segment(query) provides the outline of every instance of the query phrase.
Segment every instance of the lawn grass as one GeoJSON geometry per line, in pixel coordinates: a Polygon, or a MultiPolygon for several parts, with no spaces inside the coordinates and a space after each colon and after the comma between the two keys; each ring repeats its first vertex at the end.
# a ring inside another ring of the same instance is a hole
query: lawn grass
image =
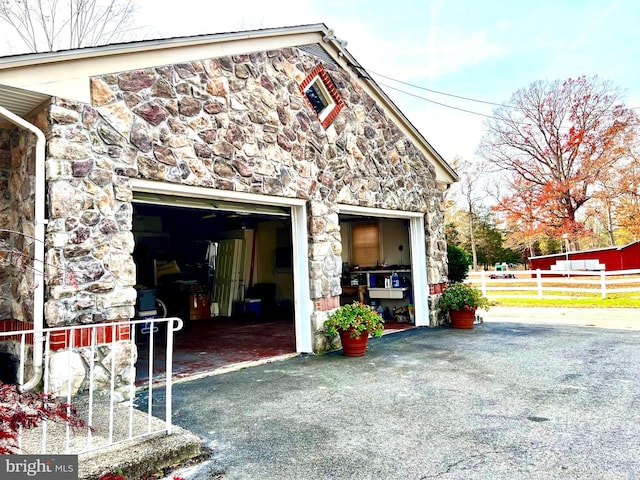
{"type": "MultiPolygon", "coordinates": [[[[525,307],[572,307],[595,308],[640,308],[640,275],[627,275],[623,276],[607,277],[613,285],[607,287],[612,290],[620,286],[618,282],[612,283],[616,280],[625,280],[623,288],[633,288],[637,291],[618,293],[608,292],[605,299],[601,299],[601,285],[597,278],[581,276],[572,277],[572,282],[565,278],[543,278],[543,298],[538,298],[537,286],[529,279],[487,280],[486,285],[488,290],[487,295],[492,305],[500,306],[525,307]],[[521,290],[510,290],[514,288],[521,288],[521,290]],[[579,289],[584,291],[574,291],[579,289]]],[[[483,287],[476,277],[468,281],[477,288],[483,287]]]]}
{"type": "Polygon", "coordinates": [[[559,298],[508,298],[490,299],[490,303],[495,306],[516,307],[567,307],[590,308],[640,308],[640,296],[636,294],[635,296],[618,294],[609,296],[604,299],[595,296],[589,297],[559,298]]]}

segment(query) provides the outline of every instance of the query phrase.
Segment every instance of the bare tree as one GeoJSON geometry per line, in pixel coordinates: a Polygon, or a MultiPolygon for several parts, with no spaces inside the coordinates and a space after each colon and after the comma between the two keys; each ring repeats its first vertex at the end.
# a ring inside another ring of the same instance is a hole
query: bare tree
{"type": "Polygon", "coordinates": [[[42,52],[108,44],[125,39],[129,31],[129,24],[135,9],[132,0],[0,0],[0,23],[13,30],[31,52],[42,52]]]}
{"type": "Polygon", "coordinates": [[[488,130],[481,142],[479,153],[487,160],[522,179],[521,185],[530,193],[528,201],[533,202],[543,216],[539,219],[541,228],[554,236],[569,232],[575,249],[583,227],[575,213],[593,196],[597,184],[609,170],[617,168],[628,153],[627,145],[633,140],[638,122],[637,114],[622,104],[620,92],[609,83],[594,77],[582,77],[553,83],[536,82],[514,94],[509,105],[499,108],[488,122],[488,130]]]}
{"type": "Polygon", "coordinates": [[[476,225],[477,209],[489,195],[484,187],[482,183],[487,169],[487,164],[483,162],[472,163],[457,156],[453,161],[453,165],[455,169],[459,174],[460,180],[456,187],[464,203],[466,213],[468,217],[468,222],[470,241],[470,245],[472,253],[472,266],[474,270],[478,269],[477,249],[476,240],[476,225]]]}

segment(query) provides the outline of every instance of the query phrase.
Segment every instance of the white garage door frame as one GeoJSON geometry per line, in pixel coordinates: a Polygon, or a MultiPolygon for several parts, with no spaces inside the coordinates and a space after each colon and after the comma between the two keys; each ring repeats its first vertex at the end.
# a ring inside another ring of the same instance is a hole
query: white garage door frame
{"type": "Polygon", "coordinates": [[[271,196],[242,192],[219,190],[210,188],[175,184],[138,179],[131,179],[131,187],[135,197],[135,192],[165,195],[190,199],[199,199],[225,201],[246,204],[247,211],[251,211],[251,205],[264,205],[289,208],[291,212],[293,255],[294,307],[296,346],[296,353],[312,353],[312,340],[311,321],[312,303],[310,297],[309,268],[308,261],[308,239],[306,201],[301,199],[271,196]]]}
{"type": "Polygon", "coordinates": [[[340,204],[337,211],[341,214],[359,215],[372,217],[404,219],[409,221],[409,238],[410,244],[413,297],[415,312],[415,326],[430,326],[428,301],[429,291],[427,273],[426,242],[424,224],[424,213],[381,209],[340,204]]]}

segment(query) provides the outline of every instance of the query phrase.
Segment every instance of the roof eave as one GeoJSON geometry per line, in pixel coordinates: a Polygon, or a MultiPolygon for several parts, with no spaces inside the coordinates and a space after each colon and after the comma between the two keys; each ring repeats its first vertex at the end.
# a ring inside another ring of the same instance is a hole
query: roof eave
{"type": "Polygon", "coordinates": [[[232,32],[176,37],[138,41],[50,52],[22,54],[4,57],[0,57],[0,70],[5,69],[18,68],[31,65],[37,65],[89,58],[120,55],[125,53],[140,52],[186,47],[207,44],[248,40],[254,38],[261,38],[290,36],[311,33],[325,33],[329,31],[325,24],[315,24],[236,32],[232,32]]]}
{"type": "MultiPolygon", "coordinates": [[[[317,42],[345,69],[353,72],[361,83],[367,85],[379,100],[385,110],[392,113],[394,118],[400,122],[406,133],[415,139],[435,164],[437,180],[446,184],[458,181],[459,177],[452,168],[369,75],[360,75],[361,71],[367,72],[346,49],[344,44],[336,39],[329,28],[323,23],[237,32],[233,32],[199,35],[191,37],[176,37],[165,39],[148,40],[53,52],[26,54],[0,58],[0,80],[4,71],[26,69],[32,66],[39,68],[54,68],[58,62],[75,62],[92,59],[114,57],[119,55],[140,58],[137,54],[149,52],[169,51],[197,47],[205,48],[209,45],[224,43],[229,44],[238,43],[237,48],[243,47],[242,43],[254,39],[258,39],[295,37],[298,41],[291,41],[289,46],[298,46],[304,44],[300,40],[317,42]],[[353,71],[354,66],[359,69],[353,71]]],[[[42,88],[40,93],[52,93],[42,88]]],[[[18,85],[27,89],[30,85],[18,85]]]]}

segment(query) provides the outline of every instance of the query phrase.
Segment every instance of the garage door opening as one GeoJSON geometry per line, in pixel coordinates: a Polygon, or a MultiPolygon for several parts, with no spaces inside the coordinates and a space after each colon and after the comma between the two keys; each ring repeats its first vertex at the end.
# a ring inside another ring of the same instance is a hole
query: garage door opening
{"type": "MultiPolygon", "coordinates": [[[[136,307],[136,319],[151,319],[155,317],[176,316],[184,320],[184,328],[176,334],[173,356],[175,377],[186,377],[227,367],[232,364],[257,361],[296,352],[296,342],[292,228],[291,209],[286,207],[243,204],[225,201],[205,202],[201,200],[139,193],[134,196],[133,210],[134,258],[137,270],[138,303],[136,307]]],[[[146,379],[150,330],[143,323],[136,336],[139,353],[137,381],[146,379]]],[[[156,350],[153,357],[161,357],[163,352],[156,350]]],[[[163,342],[156,342],[154,349],[158,349],[163,342]]]]}
{"type": "Polygon", "coordinates": [[[357,300],[370,305],[380,312],[385,320],[385,331],[396,331],[414,327],[428,325],[428,313],[424,226],[423,214],[346,206],[341,206],[339,215],[342,243],[342,274],[341,278],[342,294],[339,303],[344,304],[357,300]]]}

